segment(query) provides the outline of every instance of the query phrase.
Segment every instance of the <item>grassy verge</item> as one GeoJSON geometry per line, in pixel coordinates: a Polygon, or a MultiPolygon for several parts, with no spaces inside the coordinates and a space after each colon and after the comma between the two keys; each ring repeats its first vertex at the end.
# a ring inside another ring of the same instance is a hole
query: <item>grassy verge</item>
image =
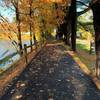
{"type": "Polygon", "coordinates": [[[95,63],[95,54],[89,54],[90,47],[90,43],[86,40],[77,39],[77,54],[81,61],[87,66],[88,66],[88,67],[90,70],[94,67],[95,63]]]}

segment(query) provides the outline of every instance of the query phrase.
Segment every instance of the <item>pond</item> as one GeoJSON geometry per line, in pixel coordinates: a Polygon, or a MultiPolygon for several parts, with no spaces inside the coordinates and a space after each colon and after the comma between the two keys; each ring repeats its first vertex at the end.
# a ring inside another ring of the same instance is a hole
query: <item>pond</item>
{"type": "MultiPolygon", "coordinates": [[[[8,40],[0,40],[0,69],[3,69],[4,70],[11,66],[12,64],[20,59],[20,56],[17,52],[18,47],[14,46],[12,43],[12,41],[8,40]]],[[[24,44],[22,45],[26,44],[29,45],[30,43],[28,40],[26,41],[21,42],[24,44]]]]}

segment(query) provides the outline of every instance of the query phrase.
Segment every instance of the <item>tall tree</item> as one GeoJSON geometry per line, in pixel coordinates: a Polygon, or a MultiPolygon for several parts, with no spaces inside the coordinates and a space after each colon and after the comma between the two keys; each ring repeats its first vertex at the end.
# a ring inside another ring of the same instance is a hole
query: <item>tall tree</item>
{"type": "Polygon", "coordinates": [[[17,30],[18,43],[21,56],[22,54],[22,44],[21,31],[21,24],[20,17],[19,8],[20,0],[4,0],[5,3],[7,7],[10,7],[14,12],[15,10],[16,18],[17,29],[18,31],[17,30]],[[11,6],[15,7],[14,8],[13,10],[11,6]]]}
{"type": "Polygon", "coordinates": [[[21,24],[20,20],[19,7],[19,1],[17,0],[14,2],[13,3],[15,8],[16,16],[16,20],[18,32],[18,41],[20,52],[21,56],[23,54],[22,51],[22,44],[21,31],[20,22],[21,24]]]}
{"type": "Polygon", "coordinates": [[[100,76],[100,9],[99,11],[100,7],[100,1],[98,0],[93,0],[92,4],[91,8],[92,6],[93,16],[94,24],[95,36],[95,40],[96,54],[96,74],[99,78],[100,76]]]}
{"type": "Polygon", "coordinates": [[[31,50],[32,52],[32,20],[31,22],[32,18],[32,2],[33,4],[32,0],[30,0],[29,5],[30,5],[30,9],[29,13],[30,17],[30,23],[29,21],[30,25],[30,40],[31,50]]]}
{"type": "Polygon", "coordinates": [[[71,17],[70,15],[71,19],[71,40],[72,50],[75,51],[76,51],[76,28],[77,27],[76,20],[77,20],[76,16],[77,18],[76,13],[76,0],[71,0],[71,17]]]}

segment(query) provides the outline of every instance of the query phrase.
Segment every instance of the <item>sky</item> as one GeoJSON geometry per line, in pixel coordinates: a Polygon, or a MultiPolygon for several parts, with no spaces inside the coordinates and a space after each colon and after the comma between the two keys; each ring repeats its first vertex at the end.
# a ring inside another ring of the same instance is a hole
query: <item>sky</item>
{"type": "Polygon", "coordinates": [[[13,21],[13,16],[14,18],[15,14],[13,10],[10,9],[12,8],[1,6],[2,4],[2,0],[0,0],[0,14],[5,17],[3,18],[7,18],[8,21],[11,22],[13,21]]]}
{"type": "MultiPolygon", "coordinates": [[[[12,10],[11,9],[11,8],[6,7],[2,7],[1,4],[2,4],[2,0],[0,0],[0,14],[4,16],[4,17],[8,19],[9,22],[12,22],[15,15],[14,11],[12,10]]],[[[78,12],[83,10],[87,7],[85,6],[84,6],[79,3],[77,3],[77,10],[78,12]]],[[[81,1],[85,3],[86,4],[90,4],[88,3],[92,0],[78,0],[76,1],[81,1]]]]}
{"type": "Polygon", "coordinates": [[[6,18],[7,18],[8,21],[11,22],[13,21],[13,17],[16,15],[14,13],[11,9],[0,7],[0,14],[6,18]]]}
{"type": "MultiPolygon", "coordinates": [[[[83,11],[86,7],[87,9],[87,7],[78,2],[77,3],[77,10],[78,12],[83,11]]],[[[90,5],[88,4],[92,1],[90,0],[78,0],[76,1],[80,1],[87,5],[90,5]]]]}

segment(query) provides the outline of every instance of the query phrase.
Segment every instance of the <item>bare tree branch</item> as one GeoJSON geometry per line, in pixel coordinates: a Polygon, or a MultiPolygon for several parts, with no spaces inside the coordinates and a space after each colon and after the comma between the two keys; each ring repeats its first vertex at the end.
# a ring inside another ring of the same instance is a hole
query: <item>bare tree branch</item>
{"type": "Polygon", "coordinates": [[[80,1],[76,1],[78,2],[88,7],[89,8],[87,8],[84,10],[80,12],[77,12],[77,17],[85,13],[90,10],[93,5],[98,2],[100,2],[100,0],[92,0],[92,1],[89,6],[88,6],[82,2],[80,1]]]}

